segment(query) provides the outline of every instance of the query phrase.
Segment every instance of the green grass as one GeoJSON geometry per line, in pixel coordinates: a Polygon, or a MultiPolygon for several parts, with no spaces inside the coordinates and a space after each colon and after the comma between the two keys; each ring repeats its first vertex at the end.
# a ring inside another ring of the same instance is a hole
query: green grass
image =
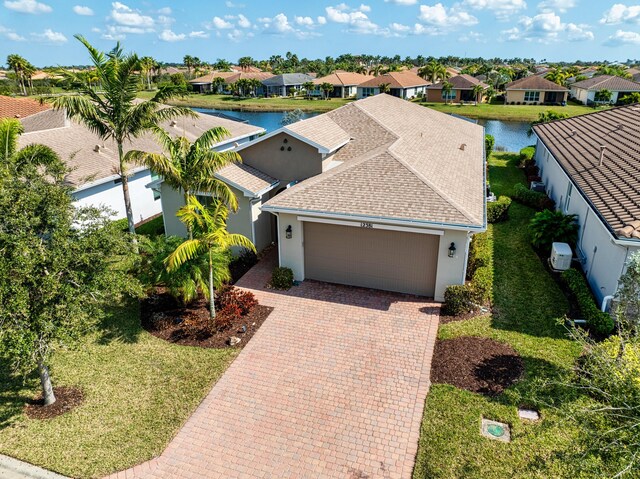
{"type": "Polygon", "coordinates": [[[515,105],[494,104],[464,105],[456,105],[440,103],[420,103],[423,105],[441,112],[460,115],[476,119],[500,120],[511,121],[520,121],[529,122],[538,119],[539,113],[549,110],[565,113],[570,117],[584,114],[596,111],[594,108],[586,106],[571,103],[564,107],[560,106],[515,105]]]}
{"type": "MultiPolygon", "coordinates": [[[[579,353],[579,346],[565,337],[563,327],[557,323],[569,310],[566,299],[530,246],[526,227],[534,211],[515,202],[510,207],[510,219],[506,222],[488,226],[493,243],[494,269],[494,313],[469,320],[441,325],[438,338],[445,339],[468,335],[486,337],[509,344],[522,356],[525,366],[525,377],[496,398],[490,398],[447,385],[433,384],[427,397],[416,464],[413,479],[438,478],[490,479],[495,478],[565,478],[583,477],[576,471],[578,428],[557,414],[563,402],[573,400],[573,396],[561,388],[550,388],[542,383],[559,379],[567,375],[579,353]],[[487,439],[479,435],[481,416],[509,423],[512,429],[512,442],[507,444],[487,439]],[[517,407],[522,404],[535,405],[540,409],[543,420],[538,423],[525,424],[517,418],[517,407]]],[[[522,172],[516,168],[517,154],[495,154],[490,159],[490,179],[493,191],[499,195],[510,195],[513,185],[524,180],[522,172]]]]}
{"type": "Polygon", "coordinates": [[[85,396],[84,404],[69,413],[50,420],[30,420],[23,413],[23,404],[39,392],[39,382],[31,376],[23,383],[22,378],[9,375],[7,363],[0,359],[0,452],[72,477],[97,477],[138,464],[161,453],[170,440],[237,354],[234,350],[204,349],[172,345],[148,334],[140,328],[137,305],[115,310],[94,334],[88,337],[74,350],[59,351],[55,356],[52,367],[54,385],[81,387],[85,396]]]}
{"type": "MultiPolygon", "coordinates": [[[[168,103],[173,105],[186,106],[197,108],[206,108],[228,110],[253,111],[286,111],[298,109],[305,111],[324,112],[333,110],[350,102],[351,100],[335,98],[328,100],[308,100],[304,98],[241,98],[230,95],[191,94],[183,98],[173,100],[168,103]]],[[[147,99],[152,97],[154,92],[143,91],[138,94],[139,97],[147,99]]]]}
{"type": "Polygon", "coordinates": [[[164,234],[164,221],[162,215],[161,215],[143,224],[136,227],[136,233],[142,235],[153,237],[164,234]]]}

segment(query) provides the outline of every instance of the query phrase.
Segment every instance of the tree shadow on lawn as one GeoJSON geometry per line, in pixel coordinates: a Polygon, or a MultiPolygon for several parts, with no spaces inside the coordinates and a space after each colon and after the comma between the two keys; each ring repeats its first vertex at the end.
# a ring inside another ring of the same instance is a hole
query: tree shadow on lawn
{"type": "Polygon", "coordinates": [[[12,374],[11,364],[8,358],[4,356],[0,356],[0,429],[10,426],[18,416],[22,415],[25,404],[33,398],[33,393],[29,391],[35,390],[37,381],[37,376],[35,372],[25,377],[19,374],[12,374]]]}
{"type": "Polygon", "coordinates": [[[105,345],[115,341],[123,342],[128,344],[137,343],[142,332],[142,327],[140,321],[140,310],[139,303],[135,300],[126,300],[123,304],[114,306],[108,309],[98,323],[97,328],[99,335],[97,343],[101,345],[105,345]]]}

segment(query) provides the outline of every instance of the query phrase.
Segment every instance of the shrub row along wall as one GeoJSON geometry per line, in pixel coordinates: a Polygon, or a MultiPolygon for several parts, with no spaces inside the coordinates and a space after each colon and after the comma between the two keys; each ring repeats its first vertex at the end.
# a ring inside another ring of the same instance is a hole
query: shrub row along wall
{"type": "Polygon", "coordinates": [[[479,305],[489,303],[493,298],[493,266],[492,243],[489,232],[485,232],[474,235],[469,250],[467,277],[470,281],[464,285],[449,285],[445,291],[445,301],[443,306],[444,314],[452,316],[456,316],[473,311],[479,305]]]}
{"type": "Polygon", "coordinates": [[[572,268],[562,272],[562,278],[572,292],[576,299],[583,317],[587,322],[588,326],[599,334],[608,335],[614,330],[614,323],[612,317],[607,313],[602,311],[597,307],[588,285],[584,277],[578,270],[572,268]]]}
{"type": "Polygon", "coordinates": [[[488,223],[496,223],[504,221],[508,219],[508,210],[512,202],[511,198],[504,196],[500,196],[496,201],[487,203],[487,219],[488,223]]]}
{"type": "Polygon", "coordinates": [[[555,202],[544,193],[533,191],[527,188],[524,184],[518,183],[514,187],[513,199],[520,203],[530,207],[539,211],[542,211],[546,209],[553,210],[555,207],[555,202]]]}

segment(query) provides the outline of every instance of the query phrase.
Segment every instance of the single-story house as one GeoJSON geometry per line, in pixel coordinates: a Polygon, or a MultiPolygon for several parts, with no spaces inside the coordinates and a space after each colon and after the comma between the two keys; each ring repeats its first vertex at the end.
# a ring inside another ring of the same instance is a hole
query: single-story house
{"type": "Polygon", "coordinates": [[[222,78],[226,81],[227,78],[233,76],[237,74],[237,72],[222,72],[214,71],[214,72],[195,78],[189,81],[189,85],[190,84],[194,92],[200,93],[204,93],[211,92],[213,88],[213,84],[214,78],[222,78]]]}
{"type": "MultiPolygon", "coordinates": [[[[266,72],[257,72],[251,71],[243,72],[234,71],[230,72],[214,72],[198,78],[194,79],[189,82],[192,86],[194,90],[201,93],[212,92],[214,79],[220,77],[224,80],[224,84],[219,86],[217,91],[212,93],[217,93],[228,92],[230,85],[242,79],[257,80],[261,82],[274,76],[272,73],[266,72]]],[[[264,86],[262,84],[256,88],[256,95],[261,96],[265,94],[264,86]]]]}
{"type": "MultiPolygon", "coordinates": [[[[26,132],[19,137],[19,147],[34,143],[47,145],[53,149],[71,170],[65,181],[74,188],[73,195],[77,206],[104,206],[115,212],[113,219],[126,218],[120,177],[118,173],[119,164],[116,144],[111,140],[105,142],[83,125],[67,118],[64,111],[54,110],[33,100],[0,97],[0,111],[13,113],[11,117],[19,116],[26,132]],[[14,106],[8,107],[9,100],[15,100],[14,106]],[[31,102],[32,106],[24,106],[24,102],[31,102]]],[[[193,141],[205,131],[217,126],[226,127],[232,134],[217,145],[216,149],[231,149],[256,138],[265,131],[261,128],[205,114],[199,114],[197,119],[189,118],[179,118],[160,126],[176,136],[185,136],[193,141]]],[[[162,213],[158,177],[146,167],[132,165],[130,171],[129,188],[135,223],[143,222],[162,213]]],[[[125,152],[132,149],[160,153],[162,149],[150,133],[125,144],[125,152]]]]}
{"type": "Polygon", "coordinates": [[[486,230],[484,131],[482,126],[383,94],[353,102],[330,112],[283,127],[237,149],[244,162],[226,167],[216,175],[238,191],[239,211],[229,217],[228,230],[248,236],[260,249],[275,242],[278,246],[279,265],[293,269],[295,280],[309,279],[427,296],[443,301],[445,286],[464,283],[469,245],[472,234],[486,230]]]}
{"type": "Polygon", "coordinates": [[[320,96],[324,94],[319,88],[322,83],[330,83],[334,87],[333,91],[329,93],[329,97],[340,98],[348,98],[357,95],[357,86],[373,78],[371,75],[366,75],[358,73],[342,71],[338,70],[324,77],[317,78],[313,81],[316,86],[316,95],[320,96]]]}
{"type": "Polygon", "coordinates": [[[536,162],[548,194],[556,203],[558,209],[567,214],[576,214],[580,227],[576,253],[594,294],[598,301],[616,293],[620,276],[624,273],[628,258],[635,252],[640,251],[640,191],[638,179],[640,162],[640,105],[631,105],[533,126],[533,130],[537,138],[536,162]]]}
{"type": "Polygon", "coordinates": [[[262,81],[264,88],[264,94],[268,96],[272,95],[285,97],[291,95],[295,96],[303,89],[302,85],[307,82],[311,82],[315,79],[309,75],[301,73],[287,73],[273,76],[262,81]]]}
{"type": "Polygon", "coordinates": [[[508,83],[505,88],[505,104],[522,104],[526,105],[551,104],[565,104],[569,91],[566,87],[559,85],[538,75],[533,75],[508,83]]]}
{"type": "Polygon", "coordinates": [[[584,104],[590,105],[594,103],[596,93],[601,90],[608,90],[612,92],[612,96],[610,102],[614,104],[627,95],[636,92],[640,92],[640,83],[616,76],[608,75],[598,75],[586,80],[575,83],[571,85],[571,96],[577,100],[584,104]]]}
{"type": "Polygon", "coordinates": [[[380,85],[384,84],[388,84],[390,89],[389,94],[396,97],[404,99],[411,99],[424,93],[425,89],[429,84],[429,82],[409,70],[397,72],[390,72],[372,78],[357,86],[357,98],[361,99],[376,95],[380,93],[380,85]]]}
{"type": "Polygon", "coordinates": [[[464,74],[460,74],[443,81],[427,86],[427,101],[432,102],[452,102],[456,103],[463,102],[482,102],[484,96],[482,93],[476,94],[473,90],[476,86],[481,85],[484,90],[489,86],[470,75],[464,74]],[[451,90],[446,96],[443,87],[445,81],[453,85],[451,90]]]}

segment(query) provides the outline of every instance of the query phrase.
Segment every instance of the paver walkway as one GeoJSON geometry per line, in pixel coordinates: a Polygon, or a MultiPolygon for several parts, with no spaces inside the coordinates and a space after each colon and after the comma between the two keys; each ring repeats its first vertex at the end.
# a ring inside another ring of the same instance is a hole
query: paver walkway
{"type": "Polygon", "coordinates": [[[380,478],[411,478],[425,398],[428,391],[431,360],[438,324],[439,306],[421,298],[308,281],[285,292],[264,289],[273,265],[264,259],[242,278],[238,286],[252,290],[262,304],[276,308],[182,428],[160,457],[113,476],[131,478],[332,478],[349,479],[380,478]]]}

